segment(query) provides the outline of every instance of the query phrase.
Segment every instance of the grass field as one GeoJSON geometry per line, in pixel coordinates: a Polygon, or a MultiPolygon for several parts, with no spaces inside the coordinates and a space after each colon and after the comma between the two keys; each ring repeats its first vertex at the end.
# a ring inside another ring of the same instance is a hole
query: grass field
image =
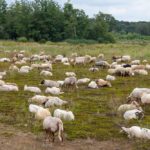
{"type": "MultiPolygon", "coordinates": [[[[127,136],[119,133],[120,130],[119,125],[125,126],[138,125],[143,127],[150,128],[150,106],[144,106],[145,116],[143,120],[137,121],[138,120],[127,122],[117,115],[115,115],[117,107],[121,104],[126,102],[126,98],[135,87],[146,87],[150,88],[150,75],[146,76],[124,77],[117,77],[117,80],[112,82],[112,88],[102,88],[94,90],[89,89],[85,86],[80,86],[76,91],[66,90],[64,89],[65,93],[59,97],[70,102],[67,107],[74,112],[76,119],[72,122],[64,122],[65,131],[67,139],[88,138],[88,137],[95,138],[99,140],[110,140],[114,138],[119,139],[127,139],[127,136]]],[[[7,41],[0,41],[0,57],[11,57],[11,53],[7,53],[8,50],[12,52],[15,50],[25,50],[27,55],[34,53],[38,53],[42,51],[53,56],[59,54],[69,55],[74,52],[76,52],[80,55],[89,54],[93,56],[98,56],[99,53],[104,53],[106,59],[110,62],[113,55],[120,55],[129,54],[134,59],[146,59],[150,62],[150,44],[124,43],[110,44],[80,45],[72,45],[65,43],[49,43],[45,44],[31,43],[22,43],[7,41]]],[[[0,92],[0,123],[8,124],[19,128],[24,131],[30,131],[38,135],[42,130],[41,123],[37,122],[31,123],[30,119],[30,115],[28,111],[28,99],[34,95],[32,93],[24,92],[22,87],[26,84],[29,85],[33,85],[37,86],[44,77],[39,76],[39,71],[35,70],[26,75],[20,75],[16,73],[8,73],[6,77],[5,76],[5,81],[10,82],[15,82],[19,87],[19,92],[9,92],[11,93],[0,92]]],[[[65,71],[74,71],[77,75],[78,78],[87,77],[91,79],[101,78],[105,78],[107,74],[107,69],[102,69],[98,72],[94,73],[87,71],[92,64],[84,66],[66,66],[59,64],[53,64],[53,76],[47,79],[59,80],[63,80],[65,77],[65,71]]],[[[143,149],[148,150],[150,145],[148,141],[142,140],[133,140],[135,149],[141,150],[143,149]]],[[[11,63],[0,63],[0,71],[7,70],[11,63]]],[[[45,87],[41,87],[44,95],[45,87]]],[[[51,111],[54,109],[53,107],[51,111]]]]}

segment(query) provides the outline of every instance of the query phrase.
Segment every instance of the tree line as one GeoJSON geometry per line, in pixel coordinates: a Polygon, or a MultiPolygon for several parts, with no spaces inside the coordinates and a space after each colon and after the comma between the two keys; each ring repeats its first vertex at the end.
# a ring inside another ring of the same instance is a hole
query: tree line
{"type": "Polygon", "coordinates": [[[0,39],[7,39],[16,40],[19,38],[23,37],[30,41],[63,41],[67,39],[83,39],[94,40],[100,42],[113,42],[115,41],[112,33],[115,32],[124,33],[133,32],[145,35],[150,35],[150,23],[144,22],[135,23],[123,22],[118,21],[111,15],[100,12],[93,17],[94,18],[89,18],[83,10],[78,9],[74,8],[72,4],[68,0],[68,2],[64,4],[63,8],[56,2],[52,0],[19,0],[12,3],[8,5],[5,0],[0,0],[0,39]]]}

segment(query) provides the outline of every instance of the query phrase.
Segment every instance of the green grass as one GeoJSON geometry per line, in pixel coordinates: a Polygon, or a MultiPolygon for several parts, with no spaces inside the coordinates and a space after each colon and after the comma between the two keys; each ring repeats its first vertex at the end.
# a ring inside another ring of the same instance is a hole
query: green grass
{"type": "MultiPolygon", "coordinates": [[[[88,89],[87,86],[81,85],[77,91],[72,91],[64,89],[65,93],[59,97],[70,102],[67,107],[74,112],[75,116],[75,121],[69,122],[64,122],[64,126],[67,139],[85,138],[90,137],[95,138],[99,140],[110,140],[114,138],[121,139],[127,139],[126,135],[121,134],[119,133],[120,129],[118,125],[123,125],[128,127],[132,125],[141,125],[139,126],[150,128],[150,106],[144,106],[145,114],[145,118],[141,121],[136,121],[138,120],[128,122],[124,121],[121,117],[113,115],[115,113],[118,106],[123,103],[126,103],[126,98],[132,90],[136,87],[146,87],[150,88],[150,75],[146,76],[124,77],[117,77],[117,80],[112,82],[112,88],[102,88],[94,90],[92,89],[88,89]]],[[[150,44],[145,45],[135,44],[129,44],[123,43],[111,44],[103,45],[105,44],[83,45],[74,45],[63,43],[50,43],[41,45],[36,43],[21,43],[9,41],[0,41],[0,49],[2,50],[0,53],[0,57],[8,57],[12,56],[13,50],[26,50],[26,55],[29,55],[33,53],[38,53],[42,50],[47,54],[55,55],[60,54],[70,55],[71,53],[76,52],[79,54],[89,54],[96,57],[100,53],[104,53],[106,58],[110,61],[112,55],[130,54],[133,58],[146,59],[150,62],[150,44]],[[12,53],[7,53],[7,50],[11,52],[12,53]]],[[[0,92],[0,122],[11,125],[15,127],[18,127],[24,131],[30,131],[36,134],[42,132],[42,127],[40,122],[31,123],[31,117],[28,111],[28,98],[32,97],[34,94],[27,92],[22,91],[25,84],[30,85],[35,85],[37,86],[44,77],[39,76],[39,70],[32,70],[29,74],[25,75],[20,75],[16,73],[8,73],[5,79],[8,82],[14,82],[18,84],[19,88],[19,92],[12,92],[8,93],[4,92],[0,92]]],[[[88,77],[92,79],[101,78],[105,78],[107,74],[107,69],[102,69],[98,72],[94,73],[87,71],[92,64],[84,66],[64,66],[60,64],[53,64],[53,77],[49,77],[48,79],[59,80],[63,80],[65,77],[65,71],[73,71],[76,73],[78,78],[88,77]]],[[[150,145],[148,141],[144,141],[144,145],[140,140],[134,140],[135,149],[147,149],[150,145]],[[135,145],[140,144],[140,148],[135,145]]],[[[0,63],[0,71],[7,70],[11,63],[0,63]]],[[[41,87],[44,95],[45,87],[41,87]]],[[[51,113],[53,109],[55,108],[51,108],[51,113]]],[[[64,107],[61,108],[65,109],[64,107]]]]}

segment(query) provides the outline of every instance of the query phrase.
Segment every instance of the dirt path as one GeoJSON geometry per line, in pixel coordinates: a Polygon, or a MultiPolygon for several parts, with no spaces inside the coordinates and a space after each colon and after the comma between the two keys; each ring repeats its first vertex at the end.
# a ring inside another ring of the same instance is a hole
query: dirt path
{"type": "Polygon", "coordinates": [[[31,133],[24,133],[20,131],[14,129],[14,128],[0,124],[0,150],[132,150],[132,144],[127,141],[119,141],[115,140],[111,141],[98,141],[90,139],[84,140],[67,141],[63,141],[65,142],[62,144],[60,144],[57,140],[53,145],[51,144],[45,143],[43,139],[43,135],[38,136],[40,137],[34,135],[31,133]]]}

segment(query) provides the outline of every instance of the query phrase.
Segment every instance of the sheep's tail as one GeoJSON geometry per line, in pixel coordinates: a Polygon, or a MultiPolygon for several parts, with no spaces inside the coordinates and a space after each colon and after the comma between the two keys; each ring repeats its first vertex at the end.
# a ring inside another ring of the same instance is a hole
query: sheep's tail
{"type": "Polygon", "coordinates": [[[58,129],[59,127],[58,132],[58,137],[62,143],[63,141],[63,124],[61,120],[58,125],[58,129]]]}

